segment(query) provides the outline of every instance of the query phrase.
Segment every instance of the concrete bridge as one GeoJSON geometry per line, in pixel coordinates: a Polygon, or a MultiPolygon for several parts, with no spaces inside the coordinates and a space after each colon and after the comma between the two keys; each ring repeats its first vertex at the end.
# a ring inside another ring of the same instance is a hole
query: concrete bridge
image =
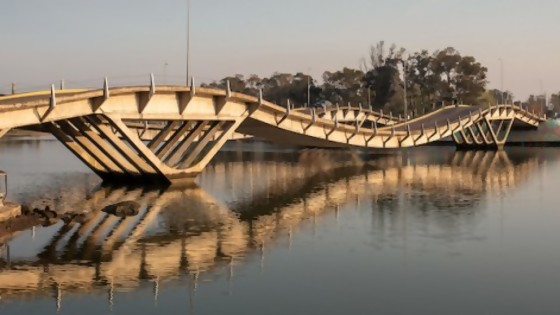
{"type": "Polygon", "coordinates": [[[149,86],[109,88],[106,80],[103,89],[57,94],[53,87],[50,94],[16,95],[0,100],[0,136],[12,128],[41,128],[49,131],[101,178],[107,181],[129,181],[137,179],[162,182],[173,182],[193,179],[201,172],[227,140],[234,138],[236,134],[247,135],[283,144],[311,147],[334,148],[394,149],[419,146],[450,137],[462,148],[502,149],[511,128],[537,128],[544,118],[515,105],[503,105],[486,108],[459,105],[445,107],[421,117],[404,122],[364,109],[351,110],[347,109],[331,110],[322,113],[297,111],[267,102],[263,98],[222,90],[182,86],[155,86],[153,79],[149,86]],[[140,138],[133,124],[160,126],[148,139],[140,138]]]}

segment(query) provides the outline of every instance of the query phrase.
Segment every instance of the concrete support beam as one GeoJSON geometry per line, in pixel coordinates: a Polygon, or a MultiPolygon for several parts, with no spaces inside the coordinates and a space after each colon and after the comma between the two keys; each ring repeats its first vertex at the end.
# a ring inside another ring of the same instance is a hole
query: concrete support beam
{"type": "MultiPolygon", "coordinates": [[[[164,175],[163,164],[153,152],[141,141],[137,135],[130,131],[126,125],[120,118],[108,116],[107,118],[109,119],[112,125],[116,128],[123,138],[125,138],[132,148],[138,152],[134,155],[138,158],[142,157],[153,171],[147,171],[146,175],[150,176],[154,176],[156,178],[164,179],[167,177],[164,175]]],[[[127,148],[122,147],[123,151],[127,148]]]]}
{"type": "Polygon", "coordinates": [[[160,132],[154,138],[148,145],[148,148],[153,151],[154,151],[160,146],[162,142],[166,141],[169,136],[181,123],[180,121],[174,120],[175,121],[168,122],[165,128],[160,132]]]}
{"type": "Polygon", "coordinates": [[[5,129],[0,130],[0,138],[2,137],[12,129],[7,128],[5,129]]]}
{"type": "Polygon", "coordinates": [[[99,176],[104,179],[107,179],[107,176],[112,172],[103,162],[86,150],[78,143],[65,134],[59,126],[51,122],[48,127],[51,133],[56,138],[87,166],[99,176]]]}
{"type": "Polygon", "coordinates": [[[107,156],[117,165],[122,169],[126,171],[129,175],[134,176],[142,176],[142,170],[137,166],[133,165],[120,153],[104,139],[85,123],[84,118],[76,118],[69,121],[75,126],[93,143],[107,156]]]}
{"type": "Polygon", "coordinates": [[[197,162],[189,168],[192,172],[201,172],[227,141],[239,127],[243,121],[243,118],[239,118],[232,123],[226,124],[225,125],[222,132],[217,140],[210,144],[210,147],[205,153],[201,160],[197,162]]]}
{"type": "Polygon", "coordinates": [[[206,121],[202,121],[196,123],[195,127],[191,130],[189,132],[187,136],[183,138],[180,142],[170,154],[164,160],[168,166],[173,167],[178,163],[185,153],[186,151],[193,142],[202,135],[204,128],[210,123],[206,121]]]}
{"type": "Polygon", "coordinates": [[[210,141],[212,140],[215,135],[226,122],[221,121],[219,122],[214,122],[211,127],[199,140],[194,147],[183,160],[181,163],[181,167],[184,168],[189,167],[195,160],[210,141]]]}
{"type": "Polygon", "coordinates": [[[82,134],[72,125],[67,121],[59,121],[58,124],[63,132],[70,137],[92,156],[96,158],[100,162],[101,162],[108,171],[122,177],[127,174],[127,170],[120,167],[120,166],[113,162],[113,160],[103,152],[92,142],[86,137],[82,134]]]}
{"type": "Polygon", "coordinates": [[[120,119],[109,119],[111,124],[116,128],[121,135],[132,147],[132,148],[128,145],[112,131],[110,127],[102,123],[98,117],[86,117],[100,133],[107,140],[133,165],[145,175],[159,177],[163,175],[159,167],[161,163],[155,159],[153,159],[153,154],[139,138],[132,132],[128,128],[120,119]],[[148,152],[152,156],[147,156],[148,152]]]}
{"type": "Polygon", "coordinates": [[[192,127],[192,123],[188,121],[184,121],[182,126],[175,131],[172,135],[167,142],[166,142],[155,152],[157,156],[159,159],[163,159],[177,144],[177,142],[187,134],[192,127]]]}
{"type": "Polygon", "coordinates": [[[514,118],[510,117],[513,112],[505,108],[498,108],[493,111],[491,110],[489,114],[483,117],[479,113],[476,121],[471,121],[471,124],[467,126],[467,132],[465,132],[464,128],[458,132],[454,132],[452,137],[458,148],[463,149],[477,149],[475,150],[486,149],[501,150],[505,145],[508,136],[513,124],[514,118]]]}

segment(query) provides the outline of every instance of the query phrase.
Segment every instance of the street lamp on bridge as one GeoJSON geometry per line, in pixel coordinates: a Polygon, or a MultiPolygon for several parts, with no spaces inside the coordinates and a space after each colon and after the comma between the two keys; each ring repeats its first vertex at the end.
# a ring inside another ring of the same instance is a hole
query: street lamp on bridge
{"type": "Polygon", "coordinates": [[[406,59],[402,58],[400,61],[402,62],[403,70],[403,86],[404,106],[404,118],[406,122],[408,119],[408,107],[407,88],[407,72],[406,74],[407,68],[407,63],[406,59]]]}
{"type": "Polygon", "coordinates": [[[187,0],[187,15],[186,36],[186,83],[187,87],[189,84],[189,80],[190,74],[189,75],[190,49],[190,21],[191,1],[187,0]]]}

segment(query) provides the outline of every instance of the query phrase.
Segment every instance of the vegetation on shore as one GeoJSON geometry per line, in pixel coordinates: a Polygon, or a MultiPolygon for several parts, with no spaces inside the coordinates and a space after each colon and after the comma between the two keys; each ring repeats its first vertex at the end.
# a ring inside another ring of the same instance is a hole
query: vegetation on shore
{"type": "MultiPolygon", "coordinates": [[[[344,68],[335,72],[325,71],[320,81],[301,71],[295,74],[278,72],[268,77],[260,77],[254,74],[247,77],[241,74],[232,75],[204,86],[226,89],[228,80],[232,91],[255,95],[262,88],[264,98],[281,105],[291,104],[296,107],[302,107],[319,103],[346,104],[369,106],[377,110],[391,111],[403,115],[405,98],[408,105],[408,111],[422,112],[443,104],[460,103],[474,105],[491,105],[499,103],[510,103],[514,100],[512,92],[493,89],[487,91],[487,68],[471,56],[464,56],[452,46],[433,52],[425,50],[410,53],[394,44],[388,47],[383,40],[371,47],[367,57],[363,59],[359,68],[344,68]]],[[[523,104],[538,112],[542,111],[544,102],[541,96],[532,96],[523,104]]],[[[560,93],[552,95],[551,102],[556,108],[560,108],[560,93]]]]}

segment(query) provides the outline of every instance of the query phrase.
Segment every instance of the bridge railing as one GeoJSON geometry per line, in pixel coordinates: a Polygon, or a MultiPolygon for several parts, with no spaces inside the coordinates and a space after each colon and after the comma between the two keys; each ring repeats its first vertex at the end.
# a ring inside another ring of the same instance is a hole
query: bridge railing
{"type": "MultiPolygon", "coordinates": [[[[65,79],[54,80],[47,82],[28,82],[12,81],[0,82],[0,95],[8,95],[50,90],[52,84],[56,90],[94,89],[99,89],[103,88],[103,83],[106,77],[91,77],[89,78],[65,79]]],[[[146,85],[150,84],[151,74],[147,73],[141,74],[107,76],[110,87],[125,86],[133,86],[146,85]]],[[[156,85],[186,85],[186,80],[184,75],[175,75],[169,74],[153,73],[156,85]]],[[[204,83],[219,81],[218,79],[207,77],[196,77],[195,85],[199,86],[204,83]]]]}

